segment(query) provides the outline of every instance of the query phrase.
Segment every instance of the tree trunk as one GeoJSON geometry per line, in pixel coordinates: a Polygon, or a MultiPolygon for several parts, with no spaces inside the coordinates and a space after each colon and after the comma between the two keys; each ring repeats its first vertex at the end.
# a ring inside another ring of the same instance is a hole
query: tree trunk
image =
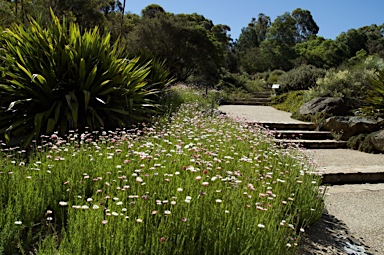
{"type": "Polygon", "coordinates": [[[25,15],[24,4],[24,0],[20,0],[21,2],[21,9],[22,21],[23,25],[25,21],[25,15]]]}
{"type": "Polygon", "coordinates": [[[123,28],[124,15],[126,3],[126,0],[124,0],[123,5],[122,18],[121,23],[121,27],[120,36],[122,36],[123,28]]]}
{"type": "Polygon", "coordinates": [[[15,0],[15,14],[17,20],[18,17],[18,0],[15,0]]]}

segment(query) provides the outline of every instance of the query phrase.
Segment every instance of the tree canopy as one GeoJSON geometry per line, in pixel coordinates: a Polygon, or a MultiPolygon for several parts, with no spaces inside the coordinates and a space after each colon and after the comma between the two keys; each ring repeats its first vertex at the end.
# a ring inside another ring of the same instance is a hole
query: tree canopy
{"type": "Polygon", "coordinates": [[[174,76],[183,82],[192,76],[214,81],[224,69],[234,72],[244,72],[251,74],[278,69],[287,71],[301,64],[309,64],[317,67],[326,68],[336,67],[364,52],[369,55],[375,54],[384,57],[384,25],[375,24],[358,28],[354,28],[342,33],[335,39],[326,39],[317,35],[320,29],[310,11],[298,8],[290,12],[285,12],[272,21],[268,14],[260,13],[249,22],[241,31],[239,38],[235,41],[229,36],[230,28],[227,24],[216,24],[211,20],[197,13],[185,14],[176,14],[168,12],[161,6],[156,4],[150,4],[143,9],[140,14],[124,13],[125,1],[113,0],[20,0],[16,1],[6,0],[0,0],[0,27],[7,27],[14,23],[22,23],[27,27],[29,16],[46,25],[50,22],[49,9],[51,8],[57,17],[77,22],[81,29],[90,29],[98,26],[102,33],[110,32],[112,43],[119,39],[128,56],[144,55],[148,57],[164,60],[174,76]]]}
{"type": "Polygon", "coordinates": [[[143,16],[139,23],[134,27],[127,40],[126,45],[130,52],[130,54],[139,55],[144,53],[154,58],[166,59],[166,62],[174,76],[180,81],[184,81],[193,74],[205,74],[207,69],[217,73],[219,69],[224,63],[224,51],[229,43],[229,38],[226,33],[230,28],[224,25],[213,25],[212,21],[205,19],[203,16],[195,14],[187,15],[176,15],[162,12],[158,12],[153,16],[143,16]]]}

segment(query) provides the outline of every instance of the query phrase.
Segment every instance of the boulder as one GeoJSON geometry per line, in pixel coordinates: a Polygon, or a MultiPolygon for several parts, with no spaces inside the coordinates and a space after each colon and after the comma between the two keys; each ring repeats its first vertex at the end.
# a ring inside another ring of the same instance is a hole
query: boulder
{"type": "Polygon", "coordinates": [[[345,102],[342,98],[338,97],[317,97],[319,98],[315,98],[308,102],[302,105],[298,111],[298,114],[303,115],[314,115],[319,112],[331,115],[340,115],[342,116],[347,115],[349,110],[345,102]]]}
{"type": "Polygon", "coordinates": [[[381,130],[372,134],[371,139],[371,141],[376,150],[381,151],[379,152],[384,152],[384,129],[382,130],[381,130]]]}
{"type": "Polygon", "coordinates": [[[351,137],[363,133],[371,133],[380,130],[384,124],[384,120],[381,118],[368,117],[356,116],[336,116],[327,118],[322,128],[328,131],[331,131],[337,134],[340,140],[347,140],[351,137]]]}

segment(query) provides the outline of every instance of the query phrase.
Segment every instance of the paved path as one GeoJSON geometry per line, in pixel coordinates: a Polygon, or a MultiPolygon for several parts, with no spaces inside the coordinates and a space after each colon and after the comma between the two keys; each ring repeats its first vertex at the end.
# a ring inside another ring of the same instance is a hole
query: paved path
{"type": "MultiPolygon", "coordinates": [[[[384,184],[365,184],[363,185],[346,185],[329,187],[327,196],[325,201],[327,214],[316,224],[308,234],[313,240],[306,241],[311,248],[316,250],[306,250],[299,254],[373,254],[384,255],[384,184]],[[345,222],[347,230],[339,228],[345,222]],[[331,224],[333,221],[337,226],[331,224]],[[340,237],[345,234],[345,238],[340,237]],[[327,234],[327,238],[323,237],[327,234]],[[361,241],[362,246],[359,245],[361,241]]],[[[321,149],[319,150],[306,150],[318,165],[319,170],[333,172],[339,172],[356,171],[357,168],[360,172],[368,171],[378,171],[384,172],[384,154],[369,154],[348,149],[321,149]]],[[[286,112],[277,110],[269,106],[254,106],[226,105],[218,107],[220,111],[226,112],[229,116],[237,118],[242,118],[247,121],[264,122],[274,122],[303,123],[289,117],[291,114],[286,112]]]]}
{"type": "Polygon", "coordinates": [[[266,122],[289,123],[305,123],[291,118],[291,114],[287,112],[277,110],[270,106],[260,106],[238,105],[222,105],[224,106],[219,106],[219,110],[226,112],[230,116],[234,117],[243,118],[248,121],[262,122],[266,122]]]}
{"type": "Polygon", "coordinates": [[[326,208],[330,214],[335,216],[346,224],[350,230],[351,234],[363,239],[365,244],[371,247],[371,251],[375,254],[384,254],[384,184],[363,184],[361,185],[347,185],[331,187],[328,191],[330,195],[326,198],[326,208]]]}

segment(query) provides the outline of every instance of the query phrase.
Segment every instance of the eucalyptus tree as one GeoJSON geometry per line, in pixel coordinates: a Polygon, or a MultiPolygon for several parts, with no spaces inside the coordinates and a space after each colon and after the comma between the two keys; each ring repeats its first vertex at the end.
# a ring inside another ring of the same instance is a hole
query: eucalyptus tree
{"type": "Polygon", "coordinates": [[[14,5],[9,1],[4,0],[0,0],[0,26],[7,26],[13,22],[16,18],[15,12],[14,11],[14,5]]]}
{"type": "Polygon", "coordinates": [[[163,13],[166,11],[159,5],[155,4],[151,4],[147,6],[141,11],[142,18],[143,17],[147,17],[154,18],[156,15],[156,13],[163,13]]]}
{"type": "Polygon", "coordinates": [[[295,20],[296,22],[295,27],[296,25],[296,31],[295,42],[298,43],[308,41],[310,38],[318,33],[319,29],[310,12],[310,11],[297,8],[292,12],[292,16],[295,20]]]}
{"type": "Polygon", "coordinates": [[[366,45],[369,54],[377,54],[381,56],[382,57],[384,57],[384,24],[380,25],[372,24],[373,25],[363,27],[359,29],[364,30],[367,36],[367,40],[366,45]]]}
{"type": "Polygon", "coordinates": [[[237,42],[237,47],[242,50],[243,50],[254,47],[259,47],[262,41],[265,40],[267,31],[271,24],[271,20],[270,17],[262,13],[261,12],[256,20],[256,18],[252,18],[251,22],[249,23],[247,27],[242,28],[241,33],[237,42]]]}
{"type": "Polygon", "coordinates": [[[104,7],[101,1],[95,0],[57,0],[54,9],[56,14],[60,17],[66,16],[69,20],[77,23],[83,28],[92,28],[96,26],[103,26],[105,19],[104,15],[101,11],[104,7]]]}
{"type": "Polygon", "coordinates": [[[336,67],[342,63],[343,61],[347,59],[349,54],[347,46],[336,41],[331,39],[326,39],[320,36],[317,36],[308,41],[296,44],[295,47],[295,51],[298,57],[303,63],[313,65],[317,67],[328,68],[336,67]]]}
{"type": "Polygon", "coordinates": [[[9,27],[13,23],[22,23],[27,26],[29,23],[28,19],[31,17],[37,19],[41,22],[45,24],[50,19],[49,12],[49,2],[51,1],[45,0],[0,0],[0,26],[9,27]]]}
{"type": "Polygon", "coordinates": [[[252,18],[251,22],[245,27],[241,31],[239,38],[235,43],[233,49],[234,54],[237,56],[241,70],[251,74],[259,71],[263,71],[268,68],[265,64],[265,60],[259,48],[261,44],[266,38],[267,30],[271,25],[271,21],[270,17],[262,13],[260,13],[257,18],[252,18]]]}
{"type": "Polygon", "coordinates": [[[294,66],[292,62],[295,57],[294,46],[296,42],[296,21],[288,11],[282,15],[278,16],[272,23],[267,32],[266,36],[266,40],[264,40],[260,46],[263,54],[269,61],[269,68],[273,70],[273,69],[277,69],[288,70],[294,66]]]}
{"type": "Polygon", "coordinates": [[[370,54],[378,54],[384,57],[384,30],[383,26],[384,24],[379,26],[375,24],[371,24],[373,25],[361,27],[356,29],[350,29],[346,32],[341,33],[336,39],[337,42],[344,45],[348,47],[349,53],[349,58],[355,56],[358,51],[363,50],[367,51],[370,54]]]}
{"type": "Polygon", "coordinates": [[[355,56],[356,52],[357,52],[362,49],[367,50],[366,46],[367,40],[367,36],[362,30],[356,29],[350,29],[346,32],[344,32],[339,35],[336,39],[336,41],[347,46],[348,48],[348,54],[349,52],[348,58],[355,56]]]}
{"type": "Polygon", "coordinates": [[[297,56],[294,48],[296,44],[307,41],[318,33],[319,29],[309,11],[298,8],[293,11],[292,13],[286,12],[275,19],[267,31],[266,38],[261,45],[261,51],[267,58],[271,60],[269,68],[274,69],[290,70],[294,65],[294,61],[297,56]]]}
{"type": "MultiPolygon", "coordinates": [[[[168,66],[173,75],[180,81],[184,81],[193,74],[198,75],[205,75],[208,69],[210,73],[217,73],[224,64],[224,44],[228,38],[226,34],[228,30],[228,26],[214,26],[212,22],[201,15],[195,13],[191,14],[183,14],[177,15],[167,12],[157,11],[154,16],[150,15],[143,15],[139,22],[128,36],[126,48],[131,54],[136,55],[146,54],[158,59],[165,59],[168,66]]],[[[143,12],[146,14],[149,8],[145,8],[143,12]]]]}
{"type": "Polygon", "coordinates": [[[100,10],[105,16],[107,16],[111,13],[119,12],[120,13],[124,13],[124,10],[125,6],[118,0],[105,0],[101,1],[102,4],[100,10]]]}

